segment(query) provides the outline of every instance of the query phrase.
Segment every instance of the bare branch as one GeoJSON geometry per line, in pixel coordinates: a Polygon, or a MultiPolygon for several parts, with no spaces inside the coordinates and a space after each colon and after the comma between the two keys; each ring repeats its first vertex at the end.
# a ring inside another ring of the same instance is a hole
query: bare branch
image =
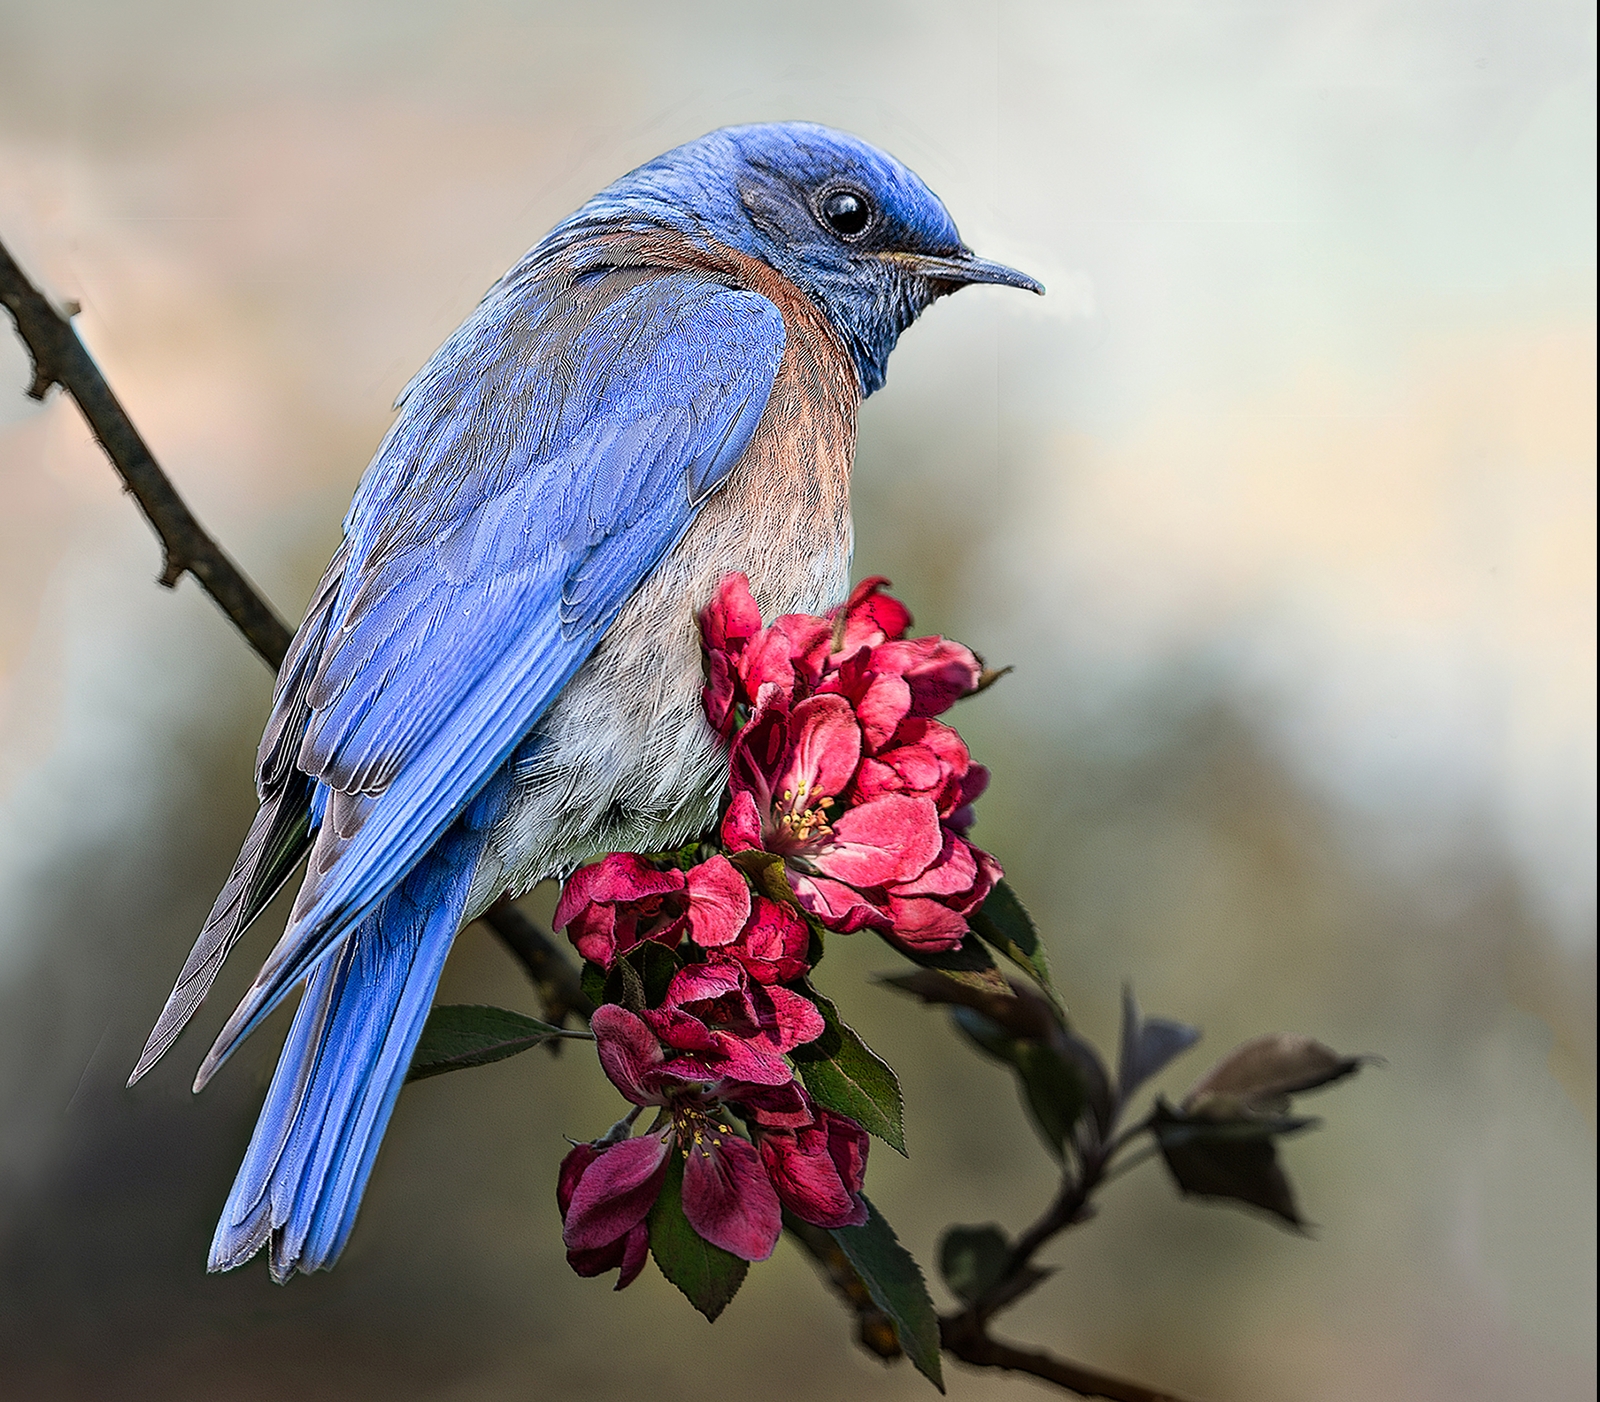
{"type": "Polygon", "coordinates": [[[151,454],[69,322],[28,280],[6,249],[0,243],[0,299],[14,319],[18,333],[33,358],[34,378],[26,393],[42,401],[52,384],[58,384],[73,397],[114,467],[155,530],[164,548],[164,567],[158,581],[171,589],[185,572],[190,573],[235,624],[258,654],[276,670],[291,641],[291,632],[240,571],[198,523],[151,454]]]}
{"type": "Polygon", "coordinates": [[[1042,1351],[1023,1349],[991,1338],[967,1313],[941,1318],[942,1349],[970,1365],[1022,1372],[1085,1397],[1110,1399],[1114,1402],[1184,1402],[1178,1395],[1093,1370],[1042,1351]]]}
{"type": "MultiPolygon", "coordinates": [[[[104,452],[158,535],[166,556],[159,582],[169,588],[189,572],[237,627],[258,655],[276,671],[288,648],[293,633],[197,521],[140,436],[71,325],[29,280],[0,242],[0,300],[10,313],[34,363],[34,378],[26,393],[39,400],[57,383],[74,398],[104,452]]],[[[542,995],[550,1022],[559,1025],[572,1013],[586,1018],[592,1009],[579,986],[578,977],[553,941],[508,901],[502,900],[482,917],[522,965],[542,995]]]]}
{"type": "MultiPolygon", "coordinates": [[[[563,1026],[568,1017],[575,1015],[586,1021],[595,1008],[583,992],[577,975],[557,944],[506,896],[490,907],[481,918],[496,934],[521,964],[541,996],[546,1020],[554,1026],[563,1026]]],[[[560,1042],[552,1041],[548,1045],[555,1051],[560,1042]]]]}

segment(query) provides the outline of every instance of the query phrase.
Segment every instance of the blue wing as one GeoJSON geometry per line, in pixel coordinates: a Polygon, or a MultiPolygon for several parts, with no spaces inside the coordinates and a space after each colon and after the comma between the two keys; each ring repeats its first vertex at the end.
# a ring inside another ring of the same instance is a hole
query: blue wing
{"type": "Polygon", "coordinates": [[[304,886],[284,935],[201,1067],[197,1088],[239,1042],[411,869],[494,773],[593,649],[634,589],[678,539],[745,450],[764,411],[785,345],[781,313],[766,299],[688,274],[615,267],[574,280],[555,293],[529,298],[524,287],[492,295],[406,390],[400,416],[369,471],[345,524],[349,555],[319,661],[305,688],[298,768],[317,782],[312,818],[320,823],[304,886]]]}

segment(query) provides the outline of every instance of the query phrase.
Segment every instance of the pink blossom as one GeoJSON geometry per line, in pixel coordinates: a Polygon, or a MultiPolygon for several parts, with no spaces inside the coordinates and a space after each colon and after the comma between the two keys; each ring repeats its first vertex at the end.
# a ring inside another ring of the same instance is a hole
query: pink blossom
{"type": "Polygon", "coordinates": [[[677,945],[687,927],[688,897],[684,873],[676,870],[659,871],[634,854],[614,853],[597,863],[578,869],[567,879],[552,921],[557,929],[564,928],[582,957],[609,969],[616,958],[649,939],[671,948],[677,945]]]}
{"type": "Polygon", "coordinates": [[[854,780],[862,749],[861,728],[846,698],[836,695],[806,697],[788,715],[776,704],[763,705],[735,741],[731,762],[732,801],[722,830],[723,844],[730,852],[757,847],[782,857],[800,905],[825,925],[843,931],[890,924],[890,913],[872,890],[916,877],[938,856],[941,841],[937,808],[927,797],[891,793],[846,806],[844,796],[854,780]]]}
{"type": "Polygon", "coordinates": [[[797,1084],[799,1105],[785,1114],[756,1103],[747,1106],[753,1133],[764,1166],[783,1205],[807,1222],[827,1228],[862,1225],[868,1217],[862,1194],[869,1142],[866,1132],[852,1120],[816,1105],[797,1084]]]}
{"type": "Polygon", "coordinates": [[[702,946],[732,942],[750,914],[750,895],[745,881],[727,859],[718,855],[684,873],[676,869],[658,870],[634,854],[614,853],[597,863],[574,871],[563,889],[552,923],[563,928],[583,957],[609,970],[615,959],[649,939],[674,949],[687,930],[702,946]]]}
{"type": "Polygon", "coordinates": [[[912,616],[902,602],[882,592],[891,584],[884,576],[874,576],[857,583],[843,609],[844,624],[839,652],[845,655],[863,646],[874,646],[889,641],[901,639],[912,622],[912,616]]]}
{"type": "Polygon", "coordinates": [[[602,1066],[619,1090],[636,1105],[661,1107],[656,1123],[644,1135],[577,1147],[564,1163],[558,1194],[564,1217],[563,1235],[574,1270],[591,1275],[620,1264],[627,1284],[642,1263],[644,1225],[661,1189],[672,1151],[684,1155],[682,1208],[691,1227],[707,1241],[752,1262],[770,1256],[781,1229],[781,1205],[818,1225],[834,1226],[866,1220],[860,1194],[867,1148],[864,1133],[851,1121],[816,1106],[792,1076],[780,1084],[752,1084],[725,1077],[694,1079],[701,1068],[687,1055],[670,1055],[644,1018],[611,1004],[597,1010],[592,1021],[602,1066]],[[740,1104],[756,1143],[738,1134],[724,1105],[740,1104]]]}
{"type": "Polygon", "coordinates": [[[715,955],[704,963],[685,966],[674,975],[660,1008],[646,1010],[640,1015],[664,1046],[683,1054],[666,1065],[661,1074],[684,1080],[709,1081],[728,1079],[760,1085],[786,1085],[794,1075],[784,1053],[819,1037],[826,1026],[812,1002],[782,986],[757,983],[737,959],[715,955]]]}
{"type": "Polygon", "coordinates": [[[809,970],[808,953],[811,934],[806,924],[788,905],[763,897],[756,897],[749,920],[733,943],[723,946],[722,952],[740,963],[752,979],[761,984],[788,983],[803,976],[809,970]]]}
{"type": "Polygon", "coordinates": [[[908,946],[931,951],[953,948],[966,935],[966,917],[982,902],[1001,873],[997,862],[965,840],[973,820],[972,803],[987,784],[988,772],[974,763],[956,730],[932,718],[978,687],[983,669],[969,649],[941,637],[904,638],[911,616],[876,577],[857,586],[846,605],[825,619],[794,615],[761,629],[743,577],[729,576],[702,621],[709,658],[719,655],[734,696],[719,714],[748,716],[729,752],[731,800],[720,833],[727,852],[760,849],[781,857],[801,908],[829,928],[843,932],[875,927],[908,946]]]}
{"type": "Polygon", "coordinates": [[[915,879],[886,888],[892,924],[889,936],[894,942],[916,949],[935,953],[957,947],[968,929],[967,918],[982,904],[1004,873],[998,861],[946,826],[943,830],[943,844],[938,858],[915,879]]]}
{"type": "Polygon", "coordinates": [[[707,682],[704,695],[706,713],[714,729],[726,740],[735,727],[735,706],[740,698],[739,659],[747,644],[761,629],[760,615],[749,590],[748,578],[741,573],[730,573],[722,579],[712,599],[700,615],[702,640],[707,662],[707,682]]]}
{"type": "MultiPolygon", "coordinates": [[[[615,1290],[623,1289],[639,1275],[648,1254],[648,1230],[645,1219],[659,1192],[665,1168],[665,1160],[646,1177],[647,1185],[653,1178],[653,1187],[632,1195],[644,1203],[635,1220],[632,1209],[613,1213],[603,1222],[598,1213],[579,1238],[600,1244],[578,1248],[568,1246],[567,1262],[579,1276],[590,1277],[621,1267],[615,1290]]],[[[576,1144],[560,1165],[557,1188],[558,1206],[564,1221],[568,1219],[574,1197],[586,1173],[611,1145],[601,1147],[588,1143],[576,1144]]],[[[610,1170],[622,1167],[622,1160],[613,1159],[608,1162],[608,1188],[619,1181],[610,1170]]],[[[629,1195],[625,1189],[616,1196],[626,1199],[629,1195]]]]}

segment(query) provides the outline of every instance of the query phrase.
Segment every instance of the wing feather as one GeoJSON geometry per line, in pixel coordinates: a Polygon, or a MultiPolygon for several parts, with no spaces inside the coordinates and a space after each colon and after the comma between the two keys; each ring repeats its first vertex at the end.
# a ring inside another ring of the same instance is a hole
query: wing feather
{"type": "Polygon", "coordinates": [[[686,274],[629,269],[590,279],[511,314],[489,299],[414,383],[346,522],[351,557],[313,680],[297,762],[318,784],[362,799],[348,824],[325,823],[289,927],[202,1065],[199,1083],[417,862],[511,752],[597,643],[635,588],[686,530],[696,511],[744,453],[765,408],[785,345],[781,313],[764,298],[686,274]]]}

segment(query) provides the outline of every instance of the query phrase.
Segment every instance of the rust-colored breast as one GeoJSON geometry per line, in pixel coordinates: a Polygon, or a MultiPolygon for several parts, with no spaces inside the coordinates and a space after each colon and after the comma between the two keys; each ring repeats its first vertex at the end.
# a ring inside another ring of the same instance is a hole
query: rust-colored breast
{"type": "Polygon", "coordinates": [[[727,572],[745,572],[765,620],[793,612],[819,613],[846,597],[852,542],[849,489],[860,387],[847,349],[816,307],[794,286],[757,260],[726,251],[642,239],[626,262],[699,272],[767,297],[784,315],[786,347],[765,411],[748,449],[675,546],[635,591],[599,645],[553,703],[515,761],[518,783],[511,810],[495,831],[490,856],[475,882],[473,905],[568,870],[597,851],[661,851],[677,845],[712,821],[726,778],[726,757],[701,708],[702,667],[697,615],[727,572]]]}
{"type": "Polygon", "coordinates": [[[842,598],[848,575],[851,540],[849,489],[860,393],[855,368],[844,343],[814,304],[795,286],[761,261],[726,249],[712,257],[696,249],[686,261],[768,298],[779,310],[785,322],[786,345],[766,410],[750,445],[721,492],[702,511],[683,544],[694,556],[708,551],[713,580],[734,567],[747,573],[764,616],[801,610],[816,611],[842,598]]]}

